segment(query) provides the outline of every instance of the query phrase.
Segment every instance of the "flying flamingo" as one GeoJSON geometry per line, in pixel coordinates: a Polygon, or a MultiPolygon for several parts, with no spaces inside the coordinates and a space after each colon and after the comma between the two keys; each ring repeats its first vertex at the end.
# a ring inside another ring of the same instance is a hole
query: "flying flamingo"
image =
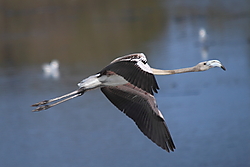
{"type": "Polygon", "coordinates": [[[151,68],[147,62],[146,56],[142,53],[133,53],[135,54],[125,55],[114,60],[107,66],[95,75],[92,75],[78,83],[79,89],[65,95],[55,98],[49,100],[45,100],[32,105],[34,107],[38,107],[32,111],[39,111],[44,110],[79,96],[83,95],[86,91],[91,90],[99,87],[106,97],[120,110],[133,120],[141,131],[151,140],[163,149],[169,152],[175,150],[175,146],[162,113],[158,109],[154,95],[154,92],[157,93],[159,88],[154,75],[169,75],[190,72],[194,72],[205,71],[214,67],[219,67],[226,70],[219,60],[211,60],[198,63],[197,65],[192,67],[173,70],[163,70],[151,68]]]}

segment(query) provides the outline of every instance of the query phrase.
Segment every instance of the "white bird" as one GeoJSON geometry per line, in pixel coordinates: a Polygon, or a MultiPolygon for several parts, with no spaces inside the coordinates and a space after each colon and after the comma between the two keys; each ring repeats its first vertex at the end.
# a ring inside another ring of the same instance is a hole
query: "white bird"
{"type": "Polygon", "coordinates": [[[107,66],[98,73],[83,80],[78,84],[79,88],[71,93],[55,98],[49,100],[45,100],[37,103],[31,106],[38,107],[32,111],[38,111],[45,110],[61,103],[82,95],[87,91],[97,88],[100,88],[106,97],[120,110],[133,120],[141,131],[150,139],[160,147],[167,151],[174,151],[175,146],[162,114],[158,108],[154,97],[153,92],[157,93],[159,88],[154,75],[168,75],[189,72],[193,72],[204,71],[214,67],[219,67],[225,70],[225,67],[217,60],[213,60],[202,62],[193,67],[173,70],[163,70],[151,68],[147,62],[146,56],[142,53],[136,53],[120,57],[114,60],[107,66]],[[58,102],[47,104],[56,101],[58,102]]]}
{"type": "Polygon", "coordinates": [[[199,31],[199,37],[200,47],[201,51],[200,49],[202,59],[204,60],[208,58],[209,43],[207,33],[205,29],[206,28],[201,28],[199,31]]]}
{"type": "Polygon", "coordinates": [[[51,77],[55,79],[58,79],[60,75],[59,68],[59,64],[58,60],[53,60],[49,63],[46,63],[42,65],[42,68],[44,72],[44,76],[47,77],[51,77]]]}
{"type": "Polygon", "coordinates": [[[201,44],[202,42],[202,44],[206,42],[207,38],[207,34],[205,28],[201,28],[199,31],[199,40],[201,44]]]}

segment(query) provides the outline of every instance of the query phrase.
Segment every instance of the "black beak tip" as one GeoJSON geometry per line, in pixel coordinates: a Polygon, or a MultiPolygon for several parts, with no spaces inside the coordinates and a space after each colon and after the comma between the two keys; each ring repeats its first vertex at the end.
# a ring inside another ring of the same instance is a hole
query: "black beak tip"
{"type": "Polygon", "coordinates": [[[226,71],[226,68],[223,66],[220,67],[225,71],[226,71]]]}

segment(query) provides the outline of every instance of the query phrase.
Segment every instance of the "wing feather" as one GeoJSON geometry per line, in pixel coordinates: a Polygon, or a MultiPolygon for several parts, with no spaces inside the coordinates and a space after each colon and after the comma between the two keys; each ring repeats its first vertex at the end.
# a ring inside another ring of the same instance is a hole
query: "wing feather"
{"type": "Polygon", "coordinates": [[[127,81],[136,86],[153,95],[153,91],[157,93],[159,88],[154,75],[153,74],[143,70],[139,67],[136,61],[131,61],[127,60],[129,61],[116,61],[112,63],[107,66],[102,70],[100,72],[101,75],[106,75],[108,71],[111,71],[121,76],[127,80],[127,81]]]}
{"type": "Polygon", "coordinates": [[[104,94],[117,108],[123,112],[134,121],[140,130],[150,139],[155,143],[162,148],[167,151],[174,151],[175,147],[169,131],[166,125],[165,121],[160,112],[156,106],[154,96],[141,89],[137,88],[130,84],[123,85],[114,87],[102,87],[101,90],[104,94]]]}

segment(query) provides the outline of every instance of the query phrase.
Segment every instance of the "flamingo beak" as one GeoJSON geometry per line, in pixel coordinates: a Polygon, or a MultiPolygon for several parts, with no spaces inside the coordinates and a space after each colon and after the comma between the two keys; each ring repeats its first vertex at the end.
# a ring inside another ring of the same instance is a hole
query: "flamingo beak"
{"type": "Polygon", "coordinates": [[[215,67],[219,67],[223,69],[225,72],[226,70],[226,69],[222,64],[220,61],[216,60],[211,60],[207,62],[207,65],[211,67],[211,68],[215,67]]]}
{"type": "Polygon", "coordinates": [[[226,70],[226,69],[222,64],[221,67],[225,72],[226,70]]]}

